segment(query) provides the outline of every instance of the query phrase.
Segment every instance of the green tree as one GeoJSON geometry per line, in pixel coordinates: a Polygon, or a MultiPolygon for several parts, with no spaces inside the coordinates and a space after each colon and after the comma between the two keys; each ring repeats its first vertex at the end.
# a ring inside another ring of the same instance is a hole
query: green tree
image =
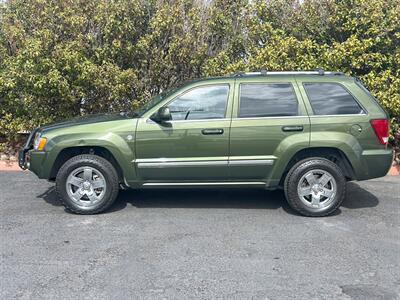
{"type": "Polygon", "coordinates": [[[193,78],[227,74],[239,71],[266,69],[271,70],[301,70],[319,67],[340,71],[359,77],[389,112],[392,118],[392,142],[395,142],[395,132],[399,132],[400,113],[400,6],[397,0],[268,0],[215,0],[211,1],[193,0],[10,0],[0,3],[0,136],[10,142],[16,131],[27,130],[44,123],[83,114],[124,110],[136,107],[154,95],[193,78]]]}

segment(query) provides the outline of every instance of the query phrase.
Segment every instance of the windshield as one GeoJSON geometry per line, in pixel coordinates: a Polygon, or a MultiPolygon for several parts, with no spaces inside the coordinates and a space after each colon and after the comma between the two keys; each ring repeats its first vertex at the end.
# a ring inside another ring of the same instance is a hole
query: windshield
{"type": "Polygon", "coordinates": [[[140,117],[146,112],[158,104],[164,99],[168,96],[173,93],[178,89],[176,87],[175,89],[169,90],[168,90],[157,95],[150,99],[148,102],[138,109],[134,111],[136,115],[137,114],[140,117]]]}
{"type": "Polygon", "coordinates": [[[145,104],[139,108],[139,109],[135,111],[139,116],[141,116],[147,111],[159,103],[163,98],[164,97],[160,94],[158,95],[157,95],[151,99],[145,104]]]}

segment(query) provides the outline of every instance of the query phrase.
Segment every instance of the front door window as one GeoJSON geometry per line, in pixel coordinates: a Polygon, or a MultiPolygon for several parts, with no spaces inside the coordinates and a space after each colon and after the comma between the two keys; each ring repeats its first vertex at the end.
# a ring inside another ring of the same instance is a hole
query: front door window
{"type": "Polygon", "coordinates": [[[225,118],[225,114],[229,90],[229,85],[211,85],[209,86],[203,86],[194,88],[177,97],[171,102],[168,105],[172,116],[172,120],[190,120],[213,119],[220,119],[225,118]]]}

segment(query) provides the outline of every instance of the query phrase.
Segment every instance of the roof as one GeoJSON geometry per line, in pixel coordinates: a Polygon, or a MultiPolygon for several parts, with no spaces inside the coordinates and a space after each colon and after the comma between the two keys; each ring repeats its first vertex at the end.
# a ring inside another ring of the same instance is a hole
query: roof
{"type": "Polygon", "coordinates": [[[324,81],[341,81],[354,80],[354,78],[347,75],[342,72],[332,71],[325,71],[322,69],[315,69],[317,70],[305,71],[268,71],[264,70],[252,72],[239,72],[229,75],[217,77],[200,78],[194,81],[194,82],[214,80],[233,79],[247,79],[263,77],[297,77],[295,78],[301,77],[301,79],[314,80],[312,81],[323,79],[324,77],[324,81]]]}

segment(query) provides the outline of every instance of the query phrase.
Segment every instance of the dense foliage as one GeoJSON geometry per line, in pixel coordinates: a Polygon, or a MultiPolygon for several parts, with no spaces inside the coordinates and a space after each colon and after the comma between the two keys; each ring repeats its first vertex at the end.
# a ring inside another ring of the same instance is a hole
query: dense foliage
{"type": "Polygon", "coordinates": [[[27,130],[40,124],[81,114],[125,110],[139,105],[157,93],[196,77],[219,75],[240,71],[263,69],[272,70],[306,70],[318,67],[345,72],[359,77],[390,113],[392,118],[392,143],[395,131],[399,132],[400,110],[400,8],[398,0],[269,0],[217,0],[211,1],[179,0],[9,0],[0,5],[0,134],[8,141],[19,131],[27,130]]]}

